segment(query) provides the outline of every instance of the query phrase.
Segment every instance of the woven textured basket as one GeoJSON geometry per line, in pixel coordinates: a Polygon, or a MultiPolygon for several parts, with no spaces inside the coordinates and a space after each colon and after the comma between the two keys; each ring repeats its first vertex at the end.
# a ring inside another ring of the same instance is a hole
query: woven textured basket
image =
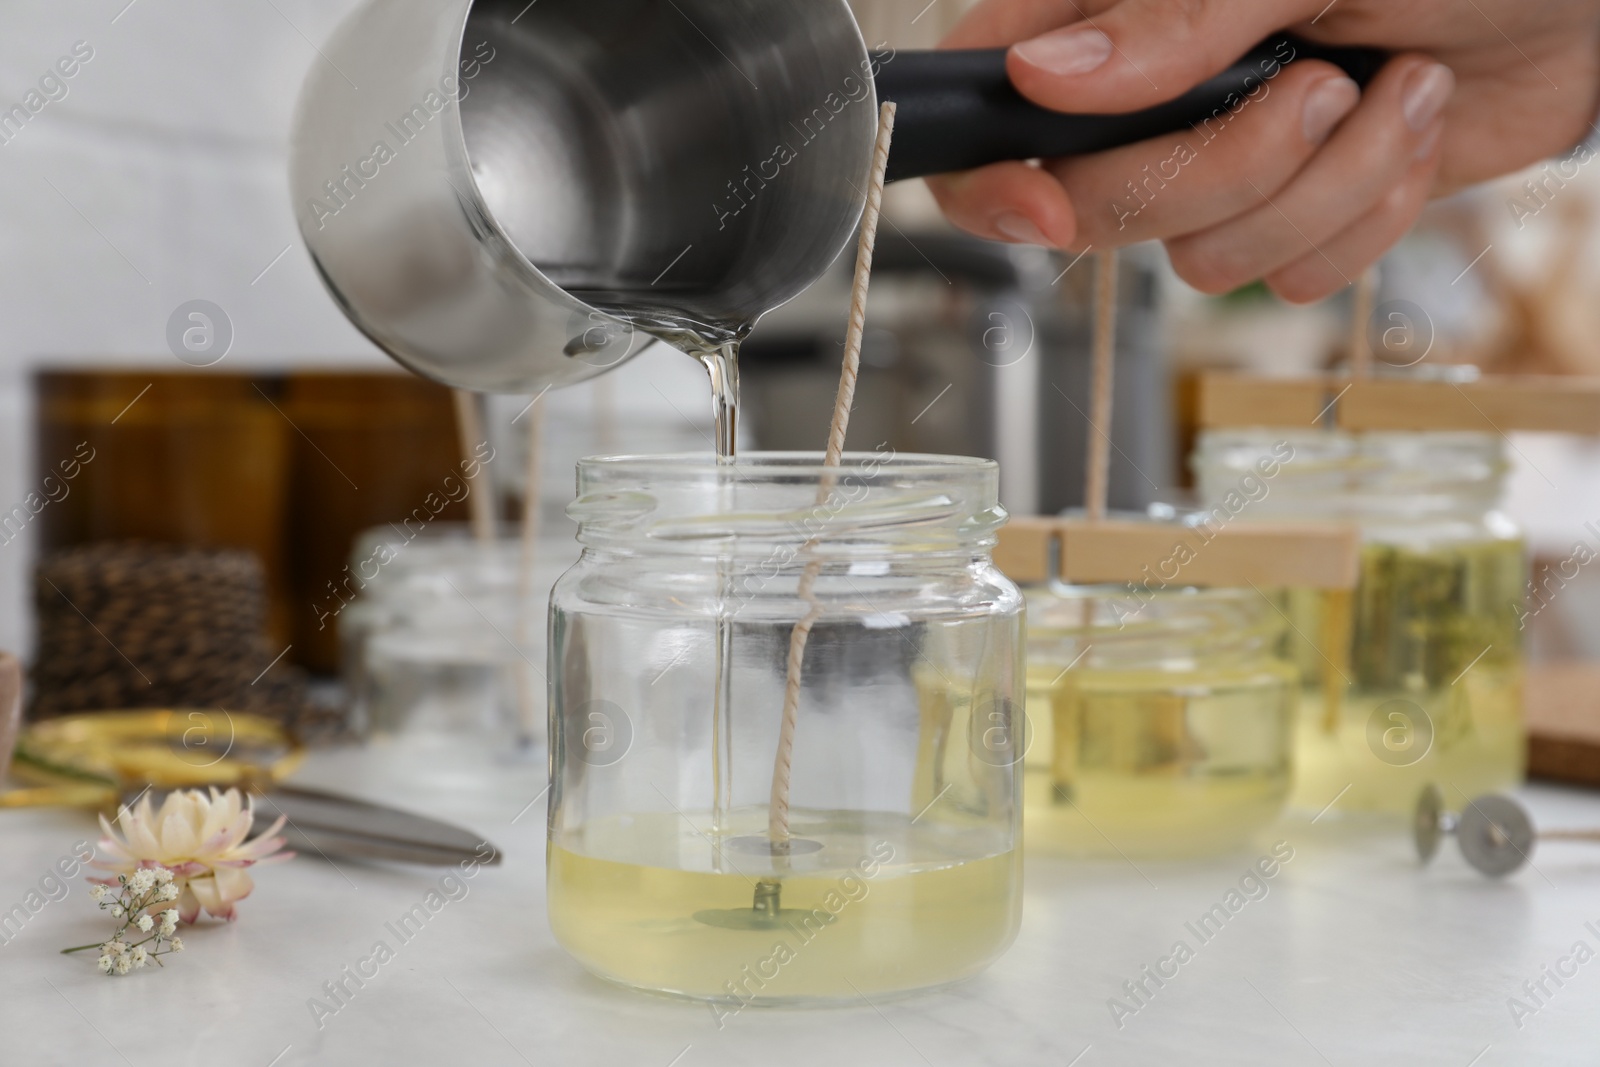
{"type": "Polygon", "coordinates": [[[43,718],[77,711],[162,707],[215,708],[262,713],[291,723],[308,714],[304,674],[281,664],[267,669],[281,650],[270,648],[265,640],[266,588],[262,565],[252,553],[228,549],[204,549],[133,543],[103,543],[58,551],[43,558],[34,575],[39,646],[32,674],[31,718],[43,718]]]}

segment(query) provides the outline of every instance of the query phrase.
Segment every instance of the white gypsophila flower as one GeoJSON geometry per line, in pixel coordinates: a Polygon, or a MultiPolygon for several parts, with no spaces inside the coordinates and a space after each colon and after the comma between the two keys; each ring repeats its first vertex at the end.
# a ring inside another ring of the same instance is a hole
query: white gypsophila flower
{"type": "MultiPolygon", "coordinates": [[[[91,881],[90,894],[100,910],[109,912],[122,921],[110,940],[100,944],[95,966],[106,975],[123,975],[158,964],[165,943],[167,952],[181,950],[182,946],[173,935],[183,917],[182,904],[157,911],[153,901],[180,898],[183,891],[182,874],[152,863],[117,875],[117,884],[91,881]]],[[[70,953],[80,949],[66,949],[70,953]]]]}
{"type": "Polygon", "coordinates": [[[170,941],[171,950],[175,952],[182,952],[184,949],[184,945],[181,937],[173,937],[170,941]]]}

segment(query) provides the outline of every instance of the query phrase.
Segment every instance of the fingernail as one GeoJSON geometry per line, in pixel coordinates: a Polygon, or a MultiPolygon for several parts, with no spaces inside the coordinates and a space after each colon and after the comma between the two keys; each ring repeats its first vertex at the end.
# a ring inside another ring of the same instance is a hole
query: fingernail
{"type": "Polygon", "coordinates": [[[1402,99],[1402,107],[1405,120],[1413,131],[1420,133],[1426,130],[1438,116],[1453,92],[1455,80],[1452,70],[1443,64],[1430,63],[1410,73],[1405,83],[1402,99]]]}
{"type": "Polygon", "coordinates": [[[1436,123],[1421,139],[1414,153],[1414,160],[1421,161],[1430,157],[1436,148],[1442,135],[1443,123],[1436,123]]]}
{"type": "Polygon", "coordinates": [[[1020,213],[1008,212],[995,219],[994,224],[995,229],[1006,237],[1016,242],[1044,246],[1050,246],[1050,241],[1033,221],[1020,213]]]}
{"type": "Polygon", "coordinates": [[[1304,103],[1302,120],[1304,137],[1310,144],[1321,144],[1329,137],[1337,124],[1356,106],[1360,98],[1360,89],[1356,82],[1347,77],[1330,77],[1310,90],[1304,103]]]}
{"type": "Polygon", "coordinates": [[[1013,52],[1028,63],[1050,73],[1061,75],[1078,75],[1090,72],[1103,64],[1112,52],[1112,42],[1106,35],[1091,26],[1080,25],[1049,33],[1014,45],[1013,52]]]}

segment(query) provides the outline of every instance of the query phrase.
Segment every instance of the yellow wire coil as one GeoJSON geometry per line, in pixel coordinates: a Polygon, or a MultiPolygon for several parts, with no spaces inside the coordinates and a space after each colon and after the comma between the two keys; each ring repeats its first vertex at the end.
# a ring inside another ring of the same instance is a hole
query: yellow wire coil
{"type": "Polygon", "coordinates": [[[305,758],[304,746],[280,723],[260,716],[212,709],[165,709],[81,713],[32,724],[18,738],[11,775],[38,787],[0,793],[0,808],[43,806],[101,807],[114,809],[124,790],[144,787],[169,788],[248,786],[253,782],[278,782],[293,772],[305,758]]]}

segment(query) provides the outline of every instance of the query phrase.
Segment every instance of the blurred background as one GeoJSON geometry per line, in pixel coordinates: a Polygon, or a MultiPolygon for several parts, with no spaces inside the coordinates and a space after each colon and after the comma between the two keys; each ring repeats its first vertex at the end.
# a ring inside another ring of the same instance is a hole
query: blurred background
{"type": "MultiPolygon", "coordinates": [[[[249,552],[260,569],[259,598],[269,641],[246,656],[330,679],[340,670],[339,606],[352,597],[347,571],[458,471],[463,437],[449,392],[405,375],[349,325],[317,280],[296,233],[285,168],[290,116],[302,78],[349,1],[262,0],[220,6],[188,0],[85,0],[68,6],[26,0],[8,7],[0,58],[0,194],[9,208],[0,237],[0,646],[35,658],[42,628],[60,637],[57,671],[71,671],[79,602],[45,580],[73,581],[113,605],[106,560],[82,551],[110,541],[249,552]],[[62,553],[37,583],[35,565],[62,553]]],[[[969,240],[944,226],[920,182],[890,188],[852,445],[990,455],[1003,461],[1005,503],[1019,513],[1052,513],[1081,501],[1087,272],[1054,252],[969,240]]],[[[1421,229],[1385,262],[1379,307],[1406,336],[1391,352],[1497,372],[1600,373],[1594,286],[1596,175],[1577,165],[1522,175],[1434,207],[1421,229]]],[[[1204,300],[1172,279],[1158,248],[1125,256],[1113,506],[1136,509],[1186,486],[1194,373],[1219,366],[1287,375],[1333,367],[1343,355],[1347,303],[1293,309],[1256,290],[1204,300]]],[[[576,552],[564,515],[575,459],[587,453],[709,448],[709,404],[700,366],[660,345],[599,380],[547,396],[541,404],[539,572],[545,587],[576,552]]],[[[751,340],[745,365],[746,443],[765,448],[818,448],[844,331],[847,277],[841,272],[769,319],[751,340]]],[[[1600,445],[1591,440],[1517,437],[1509,510],[1528,529],[1537,560],[1562,560],[1600,512],[1600,445]]],[[[488,405],[483,433],[496,447],[487,488],[506,537],[523,513],[530,398],[503,397],[488,405]]],[[[960,0],[856,0],[869,43],[930,47],[968,6],[960,0]]],[[[1565,595],[1537,620],[1534,655],[1594,657],[1600,596],[1565,595]]],[[[465,539],[469,504],[445,491],[441,508],[429,508],[430,540],[465,539]]],[[[211,562],[171,564],[197,582],[219,581],[211,562]]]]}

